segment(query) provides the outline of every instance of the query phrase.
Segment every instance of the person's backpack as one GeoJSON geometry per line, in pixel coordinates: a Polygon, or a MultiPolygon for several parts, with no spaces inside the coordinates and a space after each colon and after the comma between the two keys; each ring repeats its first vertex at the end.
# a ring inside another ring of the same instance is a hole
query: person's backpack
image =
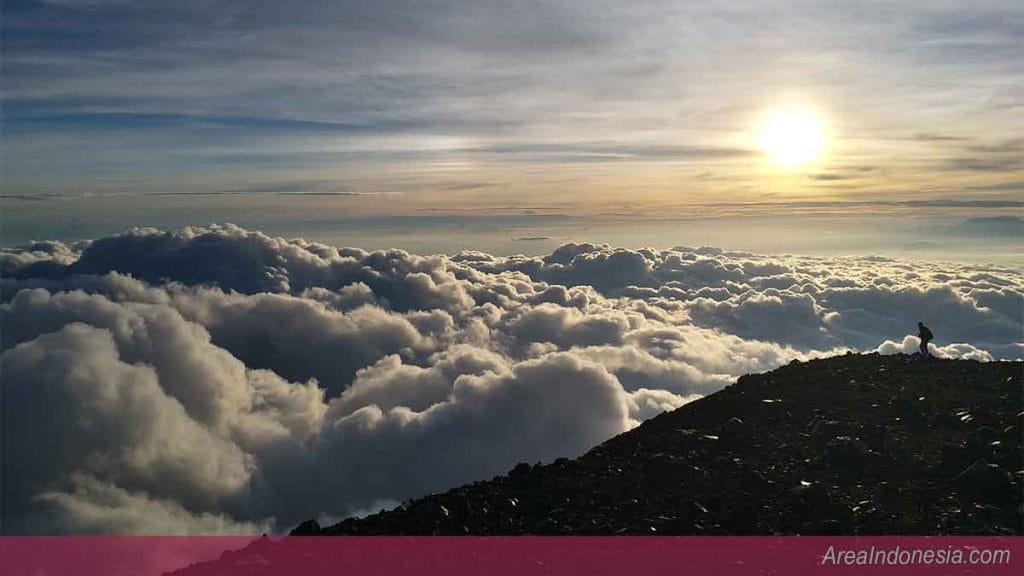
{"type": "Polygon", "coordinates": [[[933,339],[933,335],[931,331],[926,327],[922,327],[922,332],[921,336],[923,340],[928,341],[933,339]]]}

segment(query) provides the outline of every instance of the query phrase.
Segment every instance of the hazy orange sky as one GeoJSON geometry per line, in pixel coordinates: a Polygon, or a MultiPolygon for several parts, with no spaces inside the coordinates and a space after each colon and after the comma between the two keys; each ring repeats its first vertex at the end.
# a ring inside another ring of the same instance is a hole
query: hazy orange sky
{"type": "Polygon", "coordinates": [[[250,214],[305,220],[440,215],[478,216],[554,214],[599,221],[638,222],[757,214],[994,216],[1020,213],[1024,180],[1024,11],[1017,2],[672,2],[295,2],[283,3],[54,0],[5,2],[3,24],[3,200],[8,232],[16,238],[64,233],[101,216],[118,225],[200,223],[250,214]],[[758,143],[759,127],[778,110],[797,108],[813,115],[825,144],[818,159],[795,167],[780,166],[758,143]]]}

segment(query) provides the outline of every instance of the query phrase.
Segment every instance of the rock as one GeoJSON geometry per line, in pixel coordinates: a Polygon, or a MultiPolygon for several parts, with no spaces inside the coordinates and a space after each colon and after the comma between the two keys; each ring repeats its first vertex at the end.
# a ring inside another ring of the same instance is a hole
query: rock
{"type": "Polygon", "coordinates": [[[516,480],[521,479],[528,475],[531,470],[531,464],[524,462],[520,462],[510,471],[508,475],[510,479],[516,480]]]}
{"type": "Polygon", "coordinates": [[[989,454],[990,450],[985,441],[977,436],[971,435],[973,436],[968,437],[963,448],[963,452],[968,462],[983,458],[989,454]]]}
{"type": "Polygon", "coordinates": [[[816,436],[827,438],[832,438],[840,435],[845,431],[845,427],[839,422],[835,420],[818,420],[814,425],[812,431],[816,436]]]}
{"type": "Polygon", "coordinates": [[[982,459],[975,462],[953,479],[954,484],[960,494],[975,501],[999,505],[1005,505],[1011,508],[1017,501],[1016,487],[1009,474],[999,466],[982,459]]]}
{"type": "Polygon", "coordinates": [[[744,469],[738,474],[739,483],[742,488],[760,496],[760,492],[771,486],[772,483],[756,470],[744,469]]]}
{"type": "Polygon", "coordinates": [[[687,477],[692,468],[681,459],[674,458],[670,455],[663,455],[649,461],[644,472],[648,479],[658,484],[667,483],[680,483],[687,477]]]}
{"type": "Polygon", "coordinates": [[[959,425],[959,419],[955,414],[948,412],[940,412],[934,416],[933,423],[934,426],[947,427],[953,427],[959,425]]]}
{"type": "Polygon", "coordinates": [[[321,529],[321,527],[315,519],[310,519],[301,523],[291,531],[291,535],[296,536],[304,536],[315,535],[319,533],[321,529]]]}
{"type": "Polygon", "coordinates": [[[696,518],[705,518],[710,516],[711,512],[702,504],[696,501],[691,501],[684,507],[684,511],[691,517],[696,518]]]}
{"type": "Polygon", "coordinates": [[[745,430],[744,421],[735,416],[726,421],[722,428],[723,432],[729,435],[737,435],[741,433],[745,430]]]}
{"type": "Polygon", "coordinates": [[[858,439],[847,436],[838,436],[827,443],[823,452],[823,459],[831,465],[842,468],[848,468],[862,466],[870,462],[876,455],[862,442],[858,439]]]}
{"type": "Polygon", "coordinates": [[[726,519],[726,525],[730,532],[737,534],[747,534],[756,533],[760,516],[760,508],[757,504],[761,499],[760,497],[748,492],[741,495],[741,497],[735,508],[731,511],[726,519]]]}
{"type": "Polygon", "coordinates": [[[890,401],[897,415],[907,426],[916,429],[920,429],[926,424],[927,420],[917,402],[911,398],[906,396],[901,395],[890,401]]]}
{"type": "Polygon", "coordinates": [[[531,531],[536,534],[558,534],[564,532],[564,527],[557,519],[550,517],[545,517],[538,522],[531,531]]]}
{"type": "Polygon", "coordinates": [[[437,522],[446,522],[451,516],[449,509],[445,506],[435,502],[430,508],[431,518],[437,522]]]}
{"type": "Polygon", "coordinates": [[[802,483],[791,490],[790,494],[795,497],[802,499],[810,507],[824,507],[829,505],[831,500],[827,487],[820,482],[812,482],[802,481],[802,483]]]}
{"type": "Polygon", "coordinates": [[[811,521],[803,523],[799,530],[799,534],[810,535],[835,535],[848,534],[849,530],[839,520],[833,519],[826,519],[824,520],[811,521]]]}
{"type": "Polygon", "coordinates": [[[982,443],[987,444],[996,439],[999,434],[995,429],[989,426],[981,426],[974,432],[973,436],[977,437],[982,443]]]}

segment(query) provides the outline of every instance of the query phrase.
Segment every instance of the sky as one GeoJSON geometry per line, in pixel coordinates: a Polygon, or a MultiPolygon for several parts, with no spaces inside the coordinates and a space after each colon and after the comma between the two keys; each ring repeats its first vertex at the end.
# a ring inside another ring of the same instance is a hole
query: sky
{"type": "Polygon", "coordinates": [[[1024,9],[1016,2],[564,2],[253,2],[36,1],[3,1],[3,201],[6,243],[117,233],[133,225],[177,226],[229,221],[290,234],[383,247],[392,238],[407,248],[440,251],[483,246],[510,252],[531,250],[512,240],[526,236],[609,241],[622,231],[650,240],[689,241],[684,222],[719,232],[737,217],[723,241],[740,249],[764,244],[785,251],[791,244],[746,231],[765,222],[798,216],[816,233],[796,247],[814,251],[837,217],[864,225],[858,234],[865,239],[894,227],[874,217],[935,218],[896,243],[914,248],[935,225],[957,228],[965,218],[1014,217],[1024,203],[1024,9]],[[821,157],[797,168],[781,166],[759,147],[758,130],[777,110],[798,109],[815,119],[823,138],[821,157]],[[652,226],[664,229],[652,238],[641,233],[652,226]]]}

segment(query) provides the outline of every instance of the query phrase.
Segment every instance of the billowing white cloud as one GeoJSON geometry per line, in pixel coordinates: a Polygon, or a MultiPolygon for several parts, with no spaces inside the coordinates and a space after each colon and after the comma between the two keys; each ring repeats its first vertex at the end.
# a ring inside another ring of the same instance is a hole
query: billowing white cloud
{"type": "MultiPolygon", "coordinates": [[[[994,357],[988,352],[977,348],[967,343],[956,343],[945,346],[939,346],[929,343],[928,348],[929,354],[938,358],[956,358],[983,361],[992,361],[994,357]]],[[[917,336],[907,335],[898,343],[887,339],[875,350],[881,354],[913,354],[919,352],[920,340],[917,336]]],[[[1024,345],[1017,344],[1019,351],[1024,352],[1024,345]]]]}
{"type": "Polygon", "coordinates": [[[69,480],[72,490],[63,492],[43,492],[36,497],[36,515],[32,520],[34,528],[55,533],[73,530],[78,533],[95,534],[128,533],[136,535],[241,534],[268,533],[272,525],[269,520],[259,523],[237,522],[224,515],[207,512],[192,512],[174,500],[155,500],[143,494],[134,494],[112,484],[102,483],[91,477],[73,473],[69,480]]]}
{"type": "Polygon", "coordinates": [[[743,373],[765,371],[791,361],[850,350],[914,352],[916,321],[925,321],[935,333],[934,354],[984,360],[1023,357],[1021,309],[1024,273],[1013,268],[902,262],[874,257],[832,259],[762,255],[713,249],[627,250],[589,244],[567,244],[545,258],[501,257],[480,253],[423,257],[400,251],[369,252],[272,237],[229,225],[164,232],[146,229],[75,245],[50,242],[0,251],[4,460],[3,525],[6,531],[197,533],[282,530],[306,518],[335,516],[504,472],[517,462],[572,456],[659,413],[722,388],[743,373]]]}

